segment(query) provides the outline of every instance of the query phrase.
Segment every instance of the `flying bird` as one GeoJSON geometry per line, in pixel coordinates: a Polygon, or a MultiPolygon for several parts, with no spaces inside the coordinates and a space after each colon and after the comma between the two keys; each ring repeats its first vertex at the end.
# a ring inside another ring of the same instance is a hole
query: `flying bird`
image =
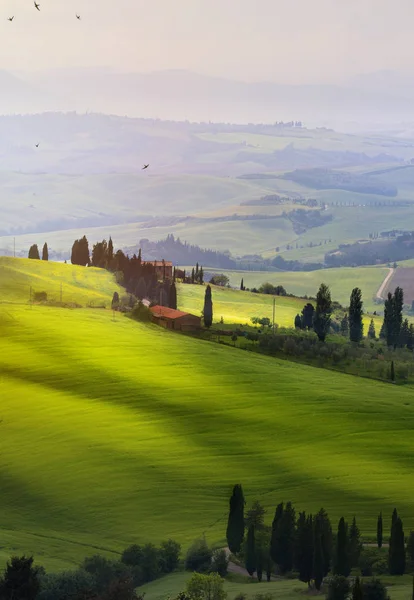
{"type": "Polygon", "coordinates": [[[37,10],[40,11],[40,4],[37,3],[36,0],[34,0],[34,5],[37,10]]]}
{"type": "Polygon", "coordinates": [[[9,16],[8,21],[12,22],[14,20],[14,16],[11,17],[10,18],[9,16]]]}
{"type": "Polygon", "coordinates": [[[38,148],[39,147],[39,143],[35,144],[35,147],[38,148]]]}
{"type": "Polygon", "coordinates": [[[81,19],[80,15],[76,14],[76,18],[79,20],[81,20],[81,19]]]}
{"type": "Polygon", "coordinates": [[[149,164],[147,164],[143,166],[142,170],[144,170],[148,168],[149,166],[149,164]]]}

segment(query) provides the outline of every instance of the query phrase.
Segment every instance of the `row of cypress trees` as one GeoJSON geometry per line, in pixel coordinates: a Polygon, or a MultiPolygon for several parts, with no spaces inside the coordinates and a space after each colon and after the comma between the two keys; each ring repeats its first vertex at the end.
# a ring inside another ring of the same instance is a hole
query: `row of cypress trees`
{"type": "MultiPolygon", "coordinates": [[[[247,571],[252,575],[256,572],[260,581],[262,576],[262,571],[266,570],[269,581],[274,564],[277,568],[278,572],[283,575],[293,570],[297,570],[299,579],[309,584],[313,581],[316,589],[320,589],[323,580],[331,571],[336,575],[347,577],[351,574],[351,569],[358,566],[362,548],[361,535],[354,516],[350,527],[343,517],[339,520],[336,537],[333,535],[331,523],[327,513],[323,508],[315,515],[300,512],[296,519],[296,512],[291,502],[281,503],[277,506],[270,531],[266,531],[263,521],[264,509],[255,513],[261,517],[254,520],[250,514],[245,518],[245,501],[242,486],[238,484],[234,486],[230,501],[226,535],[229,549],[233,554],[243,552],[247,571]]],[[[403,524],[395,508],[392,517],[391,534],[389,539],[388,566],[391,575],[404,575],[406,564],[406,551],[403,524]]],[[[381,549],[383,540],[383,531],[382,514],[380,514],[377,523],[377,545],[381,549]]]]}
{"type": "MultiPolygon", "coordinates": [[[[33,259],[40,260],[40,256],[39,249],[37,244],[33,244],[30,248],[29,250],[28,257],[29,259],[33,259]]],[[[46,244],[45,242],[42,251],[42,260],[47,261],[49,260],[49,255],[47,242],[46,244]]]]}

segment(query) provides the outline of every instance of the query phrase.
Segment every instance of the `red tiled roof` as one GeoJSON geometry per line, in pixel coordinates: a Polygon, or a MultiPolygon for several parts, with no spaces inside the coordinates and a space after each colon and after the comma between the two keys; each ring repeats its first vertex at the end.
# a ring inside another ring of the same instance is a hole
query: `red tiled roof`
{"type": "Polygon", "coordinates": [[[159,317],[164,317],[170,319],[175,319],[180,318],[186,316],[195,316],[189,314],[191,313],[184,312],[166,307],[157,305],[150,308],[150,310],[154,316],[159,317]]]}

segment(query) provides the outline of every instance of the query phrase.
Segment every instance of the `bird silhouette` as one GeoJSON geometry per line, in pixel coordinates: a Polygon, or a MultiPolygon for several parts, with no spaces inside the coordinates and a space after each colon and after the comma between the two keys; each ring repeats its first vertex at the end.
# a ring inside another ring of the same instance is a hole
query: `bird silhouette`
{"type": "Polygon", "coordinates": [[[40,11],[40,4],[37,3],[36,0],[34,0],[34,5],[37,10],[40,11]]]}
{"type": "Polygon", "coordinates": [[[78,20],[82,20],[81,19],[80,15],[77,15],[76,13],[76,17],[78,20]]]}
{"type": "Polygon", "coordinates": [[[10,18],[9,16],[8,21],[12,22],[14,20],[14,16],[11,17],[10,18]]]}
{"type": "Polygon", "coordinates": [[[149,166],[149,164],[147,164],[143,166],[142,170],[144,170],[148,168],[149,166]]]}
{"type": "Polygon", "coordinates": [[[35,147],[38,148],[39,147],[39,143],[35,144],[35,147]]]}

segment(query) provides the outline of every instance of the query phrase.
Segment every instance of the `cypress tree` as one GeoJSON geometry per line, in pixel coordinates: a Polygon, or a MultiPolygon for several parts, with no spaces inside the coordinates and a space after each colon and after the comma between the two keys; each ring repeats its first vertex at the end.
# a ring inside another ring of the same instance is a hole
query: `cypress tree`
{"type": "Polygon", "coordinates": [[[169,293],[169,298],[168,305],[169,303],[169,308],[177,310],[177,293],[175,284],[174,282],[170,284],[169,293]]]}
{"type": "Polygon", "coordinates": [[[320,341],[324,342],[329,331],[330,327],[332,307],[331,294],[328,286],[322,283],[318,291],[316,299],[316,307],[313,322],[314,330],[320,341]]]}
{"type": "Polygon", "coordinates": [[[255,537],[255,532],[253,524],[248,530],[245,553],[245,567],[250,576],[252,576],[256,570],[256,560],[255,537]]]}
{"type": "Polygon", "coordinates": [[[228,547],[232,553],[236,553],[240,551],[244,536],[244,510],[245,502],[242,487],[240,484],[236,484],[233,489],[232,495],[230,498],[230,503],[228,521],[226,535],[228,547]]]}
{"type": "Polygon", "coordinates": [[[115,291],[112,299],[111,306],[112,310],[114,310],[119,307],[119,304],[120,300],[119,295],[117,291],[115,291]]]}
{"type": "Polygon", "coordinates": [[[207,285],[205,293],[204,308],[204,323],[207,328],[210,328],[213,322],[213,308],[211,288],[210,285],[207,285]]]}
{"type": "Polygon", "coordinates": [[[390,373],[390,377],[391,381],[395,382],[395,371],[394,362],[392,359],[391,364],[390,373]]]}
{"type": "Polygon", "coordinates": [[[322,540],[322,534],[320,521],[317,519],[315,519],[314,528],[314,540],[313,563],[313,577],[315,584],[315,588],[319,591],[321,587],[323,579],[324,563],[323,557],[322,540]]]}
{"type": "Polygon", "coordinates": [[[204,282],[204,273],[203,268],[201,265],[199,272],[199,283],[202,285],[204,282]]]}
{"type": "Polygon", "coordinates": [[[344,337],[348,337],[349,335],[350,330],[349,329],[349,319],[348,314],[345,314],[342,320],[340,325],[341,333],[344,337]]]}
{"type": "Polygon", "coordinates": [[[348,577],[351,570],[349,558],[349,548],[348,527],[343,517],[341,517],[338,526],[337,542],[336,551],[336,555],[335,574],[339,575],[343,575],[344,577],[348,577]]]}
{"type": "Polygon", "coordinates": [[[376,334],[374,321],[372,318],[369,326],[368,335],[368,337],[371,339],[376,339],[376,334]]]}
{"type": "Polygon", "coordinates": [[[314,549],[313,528],[313,520],[312,515],[306,516],[305,511],[299,514],[297,522],[295,544],[295,554],[294,565],[299,574],[299,580],[304,582],[310,585],[313,572],[313,555],[314,549]]]}
{"type": "Polygon", "coordinates": [[[357,576],[354,583],[352,590],[352,600],[363,600],[363,591],[362,586],[360,580],[361,579],[357,576]]]}
{"type": "Polygon", "coordinates": [[[282,518],[284,510],[284,505],[282,501],[276,508],[275,515],[272,523],[272,527],[270,545],[270,555],[272,559],[275,564],[279,564],[281,556],[280,546],[279,541],[279,523],[282,518]]]}
{"type": "Polygon", "coordinates": [[[303,307],[302,314],[303,328],[306,329],[311,329],[313,326],[314,313],[315,311],[314,307],[310,302],[303,307]]]}
{"type": "Polygon", "coordinates": [[[194,284],[195,282],[195,271],[193,267],[191,275],[191,283],[194,284]]]}
{"type": "Polygon", "coordinates": [[[362,291],[358,288],[354,288],[351,293],[350,301],[349,314],[349,332],[350,340],[354,342],[358,343],[362,340],[363,334],[363,313],[362,308],[363,304],[362,299],[362,291]]]}
{"type": "Polygon", "coordinates": [[[29,250],[28,257],[29,259],[33,259],[40,260],[39,250],[37,244],[35,244],[31,246],[29,250]]]}
{"type": "Polygon", "coordinates": [[[47,261],[49,260],[48,247],[47,243],[44,243],[44,245],[42,251],[42,259],[43,261],[47,261]]]}
{"type": "Polygon", "coordinates": [[[414,572],[414,532],[412,531],[411,531],[408,538],[407,543],[406,549],[407,561],[407,567],[410,572],[414,572]]]}
{"type": "Polygon", "coordinates": [[[320,522],[321,538],[322,544],[323,558],[324,564],[323,575],[325,578],[328,574],[331,568],[333,549],[333,537],[331,524],[327,512],[322,508],[317,514],[315,518],[320,522]]]}
{"type": "Polygon", "coordinates": [[[293,566],[295,534],[295,511],[291,502],[288,502],[279,521],[278,520],[276,531],[276,549],[277,547],[275,562],[279,567],[282,574],[286,573],[292,570],[293,566]]]}
{"type": "Polygon", "coordinates": [[[108,268],[110,266],[113,259],[114,254],[113,250],[113,242],[111,237],[110,237],[108,242],[107,251],[107,264],[108,268]]]}
{"type": "Polygon", "coordinates": [[[301,329],[302,327],[302,319],[300,315],[298,313],[295,318],[294,325],[296,329],[301,329]]]}
{"type": "Polygon", "coordinates": [[[405,571],[405,563],[406,559],[405,552],[405,544],[403,526],[401,519],[397,517],[392,524],[389,546],[389,558],[388,556],[389,571],[391,575],[403,575],[405,571]]]}
{"type": "Polygon", "coordinates": [[[397,287],[394,292],[393,313],[393,345],[395,349],[398,344],[403,322],[403,316],[402,314],[404,305],[404,301],[403,288],[397,287]]]}
{"type": "Polygon", "coordinates": [[[244,291],[244,282],[243,278],[241,279],[240,290],[243,291],[244,291]]]}
{"type": "Polygon", "coordinates": [[[392,526],[395,523],[398,517],[398,513],[396,508],[393,509],[392,518],[392,526]]]}
{"type": "Polygon", "coordinates": [[[383,541],[383,525],[382,512],[380,512],[380,513],[377,520],[377,545],[379,549],[382,547],[383,541]]]}
{"type": "Polygon", "coordinates": [[[360,536],[360,531],[356,523],[356,519],[354,515],[349,532],[349,544],[350,564],[352,568],[358,566],[361,551],[362,547],[360,536]]]}

